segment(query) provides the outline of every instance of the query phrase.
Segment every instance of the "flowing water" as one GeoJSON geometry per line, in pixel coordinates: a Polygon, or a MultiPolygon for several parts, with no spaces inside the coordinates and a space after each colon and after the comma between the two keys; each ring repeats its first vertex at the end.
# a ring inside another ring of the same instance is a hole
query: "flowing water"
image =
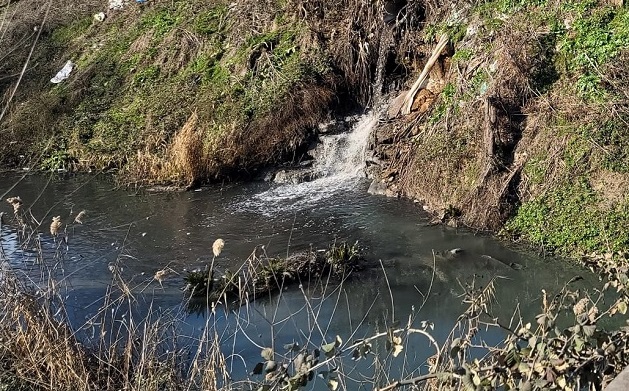
{"type": "MultiPolygon", "coordinates": [[[[6,214],[0,233],[4,264],[35,281],[41,278],[42,263],[68,287],[67,302],[70,315],[78,323],[84,322],[97,309],[112,278],[110,267],[115,261],[120,263],[124,279],[155,307],[176,308],[182,301],[183,274],[188,270],[203,267],[211,261],[213,241],[222,237],[226,244],[217,261],[221,268],[236,268],[257,248],[273,257],[312,247],[324,248],[334,241],[358,241],[368,259],[382,261],[382,266],[347,281],[320,309],[321,319],[325,319],[327,335],[349,336],[351,330],[357,330],[357,337],[383,328],[392,318],[404,320],[425,301],[417,318],[435,323],[435,338],[443,340],[463,309],[461,302],[462,286],[474,279],[483,284],[497,276],[496,313],[508,318],[518,302],[524,314],[532,315],[539,309],[540,289],[555,291],[578,273],[585,279],[576,283],[585,288],[596,280],[586,272],[554,259],[544,259],[509,246],[489,236],[442,226],[430,226],[422,208],[412,202],[366,194],[367,183],[362,173],[366,140],[377,118],[368,114],[358,120],[352,133],[325,137],[320,147],[325,151],[314,167],[323,175],[314,181],[293,185],[262,183],[216,186],[193,192],[134,192],[118,188],[104,175],[60,177],[56,176],[5,174],[0,178],[0,195],[22,197],[25,208],[42,224],[37,247],[22,247],[14,224],[10,223],[11,206],[3,201],[0,207],[6,214]],[[51,218],[58,215],[67,223],[66,241],[48,234],[51,218]],[[161,284],[153,279],[155,272],[167,266],[175,271],[161,284]],[[87,211],[82,224],[70,223],[80,210],[87,211]],[[462,253],[452,256],[447,250],[462,248],[462,253]]],[[[275,334],[278,343],[288,343],[312,332],[311,320],[303,310],[304,296],[298,287],[288,287],[280,299],[274,298],[256,303],[247,320],[248,338],[263,346],[270,344],[269,321],[283,319],[281,330],[275,334]]],[[[259,350],[246,338],[234,339],[227,343],[230,349],[246,359],[236,364],[243,371],[258,359],[259,350]]],[[[190,313],[185,322],[188,332],[193,333],[204,323],[204,313],[190,313]]],[[[227,312],[222,317],[225,328],[235,327],[227,312]]],[[[500,338],[500,333],[487,335],[490,340],[500,338]]]]}

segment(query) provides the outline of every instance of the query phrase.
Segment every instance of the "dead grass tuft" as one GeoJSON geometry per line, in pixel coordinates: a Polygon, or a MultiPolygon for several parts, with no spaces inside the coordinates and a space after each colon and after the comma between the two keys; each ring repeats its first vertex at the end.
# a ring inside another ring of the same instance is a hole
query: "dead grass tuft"
{"type": "Polygon", "coordinates": [[[137,151],[132,163],[128,165],[125,175],[136,180],[140,184],[169,183],[180,186],[185,185],[196,185],[207,176],[207,155],[204,150],[203,134],[198,127],[199,121],[195,111],[189,117],[185,124],[175,134],[170,143],[164,146],[149,143],[152,147],[147,146],[144,150],[137,151]]]}
{"type": "Polygon", "coordinates": [[[189,184],[198,181],[204,177],[206,169],[205,164],[205,158],[203,148],[203,137],[201,132],[198,128],[198,117],[195,111],[189,118],[184,125],[175,135],[167,153],[169,157],[165,168],[166,172],[171,176],[184,178],[189,184]]]}
{"type": "Polygon", "coordinates": [[[82,347],[76,340],[72,332],[64,323],[57,320],[51,313],[54,309],[43,305],[34,297],[24,293],[24,287],[8,274],[3,274],[3,282],[0,295],[0,306],[3,310],[0,322],[0,361],[4,365],[3,383],[13,382],[17,379],[37,389],[78,390],[86,390],[91,388],[87,358],[82,347]]]}

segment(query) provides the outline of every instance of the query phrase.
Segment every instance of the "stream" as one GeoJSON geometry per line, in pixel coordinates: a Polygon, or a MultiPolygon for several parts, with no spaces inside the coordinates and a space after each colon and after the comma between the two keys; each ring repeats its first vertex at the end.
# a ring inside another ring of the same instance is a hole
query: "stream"
{"type": "MultiPolygon", "coordinates": [[[[182,302],[185,271],[205,267],[212,259],[212,244],[217,237],[225,240],[225,247],[216,261],[220,268],[234,270],[255,251],[263,251],[270,256],[281,256],[311,248],[326,248],[336,241],[358,242],[366,259],[382,262],[380,266],[345,281],[341,286],[330,284],[325,295],[306,287],[289,286],[281,295],[252,303],[246,320],[227,311],[220,312],[218,321],[223,329],[246,332],[248,338],[238,338],[226,331],[225,348],[232,353],[231,370],[245,375],[259,358],[259,347],[271,345],[270,324],[275,323],[275,343],[282,344],[303,340],[315,328],[304,306],[305,296],[317,303],[324,326],[314,332],[321,339],[336,335],[360,337],[386,329],[393,319],[405,322],[411,313],[436,325],[432,333],[437,341],[444,341],[464,307],[461,296],[465,285],[475,280],[479,286],[496,277],[495,313],[508,321],[518,304],[523,315],[532,318],[539,311],[542,288],[554,293],[576,275],[583,277],[574,287],[591,287],[598,280],[586,271],[557,259],[540,257],[481,233],[430,224],[421,206],[410,201],[366,194],[369,183],[360,172],[365,146],[356,146],[357,140],[365,140],[375,119],[365,117],[357,120],[352,133],[322,142],[322,149],[337,145],[314,164],[320,178],[296,185],[264,182],[215,186],[190,192],[169,192],[133,191],[117,188],[108,175],[76,175],[4,173],[0,177],[0,194],[4,194],[0,210],[6,214],[0,233],[3,263],[34,282],[51,275],[64,283],[68,315],[78,325],[85,323],[98,308],[112,279],[111,264],[121,265],[121,275],[137,293],[137,300],[146,307],[169,309],[179,308],[182,302]],[[11,222],[13,210],[3,199],[20,195],[26,208],[41,224],[38,246],[21,247],[15,224],[11,222]],[[65,225],[65,235],[54,238],[48,229],[53,216],[60,216],[65,225]],[[174,271],[160,283],[153,278],[156,272],[166,267],[174,271]],[[71,222],[82,209],[86,211],[81,224],[71,222]],[[453,249],[462,249],[456,256],[449,252],[453,249]]],[[[203,327],[206,317],[204,311],[184,311],[183,331],[191,336],[203,327]]],[[[422,361],[430,354],[424,339],[417,347],[417,360],[422,361]]],[[[490,342],[502,338],[501,332],[489,331],[483,338],[490,342]]]]}

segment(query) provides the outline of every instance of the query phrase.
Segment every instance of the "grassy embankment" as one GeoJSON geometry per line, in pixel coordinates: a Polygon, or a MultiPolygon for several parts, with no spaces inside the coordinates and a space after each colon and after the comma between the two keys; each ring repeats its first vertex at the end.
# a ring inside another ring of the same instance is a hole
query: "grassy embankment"
{"type": "MultiPolygon", "coordinates": [[[[5,165],[29,160],[41,153],[41,159],[32,161],[39,169],[94,169],[121,168],[127,180],[186,183],[237,172],[284,159],[282,153],[291,153],[307,140],[307,130],[322,120],[333,98],[332,89],[335,83],[329,74],[329,66],[317,53],[317,48],[306,44],[308,32],[304,23],[275,4],[243,4],[154,1],[142,6],[131,4],[119,11],[110,10],[103,22],[94,21],[91,13],[101,9],[94,5],[81,15],[63,18],[58,26],[47,25],[30,63],[40,67],[28,70],[2,126],[2,138],[16,143],[3,146],[2,159],[5,165]],[[76,69],[68,80],[56,86],[46,82],[67,59],[76,62],[76,69]]],[[[20,66],[25,57],[15,56],[7,68],[20,66]]],[[[8,21],[10,27],[21,22],[19,15],[8,21]]]]}
{"type": "Polygon", "coordinates": [[[525,240],[545,251],[557,251],[563,254],[612,253],[629,248],[629,200],[626,196],[629,189],[628,143],[629,139],[629,75],[626,64],[629,54],[629,8],[600,1],[578,0],[564,2],[537,0],[533,1],[483,1],[428,15],[427,35],[448,33],[453,48],[440,59],[443,75],[431,71],[432,90],[417,98],[417,111],[397,124],[395,154],[384,149],[382,157],[388,161],[384,171],[386,179],[395,179],[395,189],[403,194],[422,200],[445,220],[452,218],[475,228],[499,231],[512,238],[525,240]]]}
{"type": "MultiPolygon", "coordinates": [[[[19,72],[28,57],[28,48],[20,39],[30,43],[33,37],[29,29],[46,16],[44,6],[35,10],[20,2],[8,4],[4,9],[8,16],[3,28],[8,33],[0,43],[11,54],[1,69],[11,76],[0,81],[0,88],[6,90],[2,103],[9,111],[0,121],[0,164],[7,166],[79,170],[120,169],[120,179],[127,182],[187,184],[215,179],[253,176],[263,166],[297,159],[311,140],[316,126],[335,112],[345,112],[369,103],[384,28],[382,3],[366,4],[353,0],[333,4],[304,2],[299,0],[231,3],[217,0],[209,3],[194,1],[152,1],[140,6],[132,2],[121,10],[108,10],[104,22],[95,21],[91,15],[104,7],[100,2],[87,3],[80,8],[64,3],[57,7],[61,11],[49,14],[15,97],[7,93],[17,85],[19,72]],[[69,79],[56,86],[47,82],[68,59],[75,61],[76,67],[69,79]]],[[[398,28],[397,37],[414,37],[413,30],[417,26],[419,3],[408,8],[412,14],[404,29],[398,28]]]]}

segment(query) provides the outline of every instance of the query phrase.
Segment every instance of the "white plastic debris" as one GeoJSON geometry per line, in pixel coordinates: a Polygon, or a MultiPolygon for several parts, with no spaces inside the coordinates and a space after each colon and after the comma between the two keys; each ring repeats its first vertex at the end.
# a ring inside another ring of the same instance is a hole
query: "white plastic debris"
{"type": "Polygon", "coordinates": [[[105,17],[105,13],[101,12],[94,14],[93,19],[99,22],[100,22],[104,21],[105,17]]]}
{"type": "Polygon", "coordinates": [[[51,83],[57,84],[68,78],[73,69],[74,69],[75,65],[71,60],[68,60],[60,71],[51,79],[51,83]]]}
{"type": "Polygon", "coordinates": [[[125,5],[126,1],[124,0],[109,0],[109,9],[117,10],[121,10],[125,5]]]}

